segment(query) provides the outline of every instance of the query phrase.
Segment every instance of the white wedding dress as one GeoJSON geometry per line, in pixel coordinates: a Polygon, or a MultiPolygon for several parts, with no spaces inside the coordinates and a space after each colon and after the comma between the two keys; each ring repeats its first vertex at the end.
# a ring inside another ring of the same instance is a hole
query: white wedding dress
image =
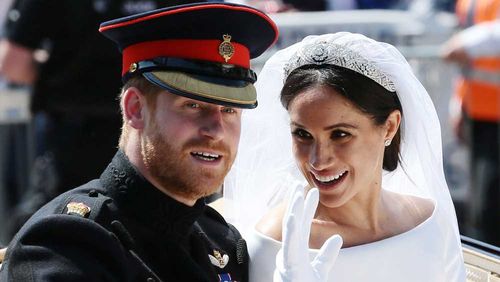
{"type": "MultiPolygon", "coordinates": [[[[337,282],[355,282],[359,281],[382,282],[446,282],[463,281],[462,273],[463,263],[455,254],[460,251],[455,242],[455,237],[453,233],[446,235],[440,234],[439,222],[435,210],[429,218],[414,228],[401,234],[372,243],[341,249],[334,266],[330,273],[328,281],[337,282]],[[435,240],[437,233],[439,239],[435,240]]],[[[260,233],[254,229],[246,237],[250,258],[250,282],[263,282],[272,281],[276,254],[281,247],[281,242],[275,240],[260,233]]],[[[317,250],[310,250],[310,260],[317,254],[317,250]]]]}

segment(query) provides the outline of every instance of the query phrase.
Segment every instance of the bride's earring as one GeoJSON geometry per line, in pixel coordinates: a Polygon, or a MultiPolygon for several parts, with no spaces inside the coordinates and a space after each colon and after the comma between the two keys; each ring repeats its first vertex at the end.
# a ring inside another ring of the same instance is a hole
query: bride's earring
{"type": "Polygon", "coordinates": [[[386,141],[385,139],[384,145],[387,147],[391,145],[392,140],[391,139],[387,139],[386,141]]]}

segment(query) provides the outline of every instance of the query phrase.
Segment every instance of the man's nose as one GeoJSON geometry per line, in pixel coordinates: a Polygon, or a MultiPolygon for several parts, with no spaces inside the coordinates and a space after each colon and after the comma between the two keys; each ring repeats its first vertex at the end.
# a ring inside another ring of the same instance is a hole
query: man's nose
{"type": "Polygon", "coordinates": [[[221,140],[224,135],[224,122],[221,110],[216,110],[211,110],[206,113],[202,118],[202,125],[200,129],[200,133],[204,136],[209,138],[215,141],[221,140]]]}

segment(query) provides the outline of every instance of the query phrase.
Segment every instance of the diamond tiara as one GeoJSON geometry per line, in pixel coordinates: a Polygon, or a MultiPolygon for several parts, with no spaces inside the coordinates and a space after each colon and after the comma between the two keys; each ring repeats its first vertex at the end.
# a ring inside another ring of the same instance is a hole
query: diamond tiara
{"type": "Polygon", "coordinates": [[[285,81],[293,70],[306,65],[335,65],[349,69],[359,73],[371,79],[389,91],[395,92],[396,88],[393,82],[385,74],[375,67],[372,63],[355,52],[341,45],[330,43],[325,41],[321,41],[310,44],[304,46],[295,53],[284,67],[285,73],[285,81]]]}

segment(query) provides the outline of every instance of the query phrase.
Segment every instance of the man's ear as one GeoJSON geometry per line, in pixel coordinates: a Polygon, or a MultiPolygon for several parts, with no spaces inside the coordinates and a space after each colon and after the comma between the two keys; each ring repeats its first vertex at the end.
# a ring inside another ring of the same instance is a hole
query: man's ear
{"type": "Polygon", "coordinates": [[[146,104],[145,98],[141,91],[135,87],[131,87],[127,89],[123,95],[123,112],[128,125],[135,129],[144,129],[144,120],[145,118],[143,110],[146,104]]]}
{"type": "Polygon", "coordinates": [[[385,140],[392,140],[397,132],[401,122],[401,113],[399,110],[395,110],[391,113],[390,113],[386,121],[386,125],[387,131],[385,138],[385,140]]]}

